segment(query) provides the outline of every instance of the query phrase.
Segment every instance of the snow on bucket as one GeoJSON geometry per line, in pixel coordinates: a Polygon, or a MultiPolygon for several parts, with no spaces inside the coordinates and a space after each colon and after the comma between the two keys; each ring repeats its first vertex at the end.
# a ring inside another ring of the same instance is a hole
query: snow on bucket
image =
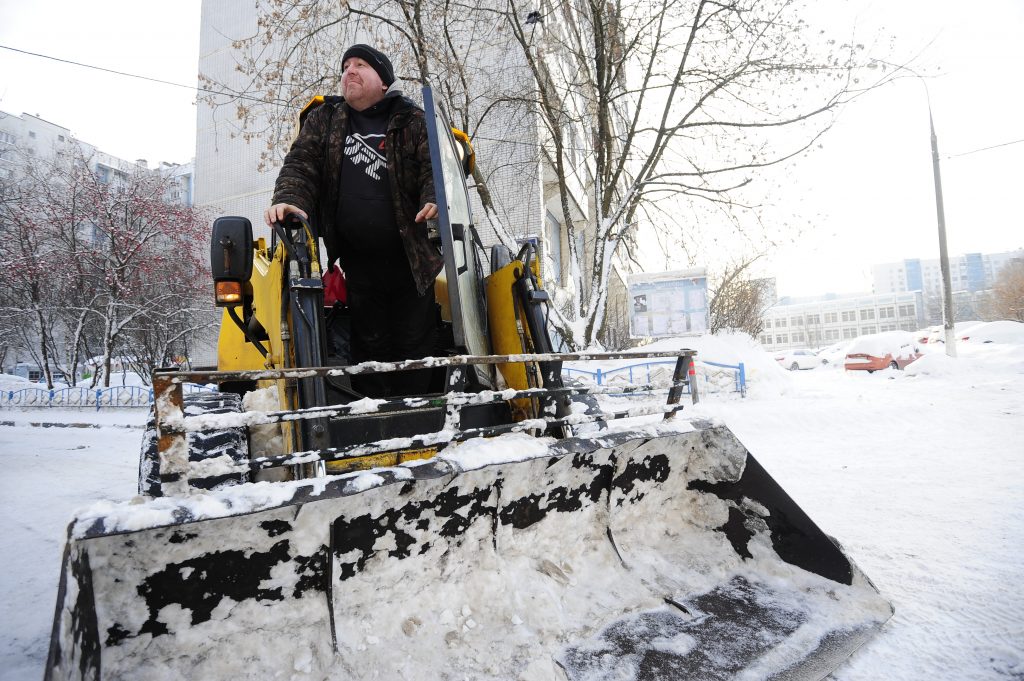
{"type": "Polygon", "coordinates": [[[465,456],[440,457],[417,465],[290,484],[290,498],[259,498],[259,483],[183,500],[164,499],[87,514],[72,526],[46,678],[313,678],[636,679],[697,675],[701,678],[766,677],[785,671],[787,678],[821,678],[887,621],[893,609],[828,537],[821,533],[724,427],[697,422],[693,430],[654,437],[633,432],[555,442],[521,460],[471,468],[465,456]]]}

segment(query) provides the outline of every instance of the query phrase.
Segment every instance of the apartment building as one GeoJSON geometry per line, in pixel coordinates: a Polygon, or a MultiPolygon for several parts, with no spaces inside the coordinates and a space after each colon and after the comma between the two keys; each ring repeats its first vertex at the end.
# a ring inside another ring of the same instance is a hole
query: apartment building
{"type": "MultiPolygon", "coordinates": [[[[984,292],[991,289],[1002,268],[1014,259],[1024,259],[1024,248],[1014,251],[987,254],[972,253],[949,257],[951,291],[953,295],[955,321],[963,321],[976,318],[984,297],[984,292]]],[[[942,303],[943,284],[939,259],[912,258],[897,262],[872,265],[873,292],[878,294],[912,291],[922,291],[925,308],[924,314],[927,324],[941,324],[943,320],[942,303]]]]}
{"type": "Polygon", "coordinates": [[[818,348],[862,335],[894,330],[913,331],[925,326],[923,294],[919,291],[842,296],[830,295],[814,298],[806,298],[795,301],[785,298],[765,312],[765,327],[757,340],[769,351],[800,348],[818,348]]]}
{"type": "Polygon", "coordinates": [[[165,198],[170,203],[188,206],[193,205],[194,185],[194,161],[183,164],[164,162],[151,169],[145,159],[130,161],[109,154],[89,143],[75,138],[68,128],[28,113],[17,115],[0,111],[0,181],[15,181],[20,173],[19,166],[25,160],[20,154],[42,158],[51,158],[79,152],[96,176],[104,183],[117,183],[136,173],[155,173],[173,180],[165,198]]]}

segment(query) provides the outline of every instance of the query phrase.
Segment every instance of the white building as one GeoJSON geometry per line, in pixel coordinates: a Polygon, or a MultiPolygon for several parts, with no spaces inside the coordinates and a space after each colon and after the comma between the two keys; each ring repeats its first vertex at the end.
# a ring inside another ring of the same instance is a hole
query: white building
{"type": "Polygon", "coordinates": [[[0,111],[0,181],[11,181],[18,177],[19,152],[42,158],[49,158],[80,152],[98,178],[105,183],[115,183],[135,173],[152,172],[173,178],[173,186],[167,197],[167,201],[188,206],[192,206],[194,163],[178,164],[163,162],[157,169],[150,169],[144,159],[129,161],[102,151],[93,145],[75,138],[68,128],[24,112],[20,116],[0,111]]]}
{"type": "Polygon", "coordinates": [[[765,312],[765,327],[759,337],[759,342],[769,351],[797,348],[818,348],[843,340],[851,340],[857,336],[894,330],[913,331],[925,326],[923,297],[920,291],[842,296],[833,295],[791,302],[785,298],[765,312]]]}
{"type": "MultiPolygon", "coordinates": [[[[942,280],[940,259],[923,259],[916,258],[890,263],[872,265],[873,293],[894,293],[908,291],[920,291],[924,294],[925,318],[928,324],[942,324],[942,280]]],[[[1001,270],[1006,264],[1015,259],[1024,259],[1024,248],[1016,251],[989,254],[973,253],[949,257],[951,288],[953,293],[956,322],[977,317],[977,294],[991,289],[1001,270]]]]}

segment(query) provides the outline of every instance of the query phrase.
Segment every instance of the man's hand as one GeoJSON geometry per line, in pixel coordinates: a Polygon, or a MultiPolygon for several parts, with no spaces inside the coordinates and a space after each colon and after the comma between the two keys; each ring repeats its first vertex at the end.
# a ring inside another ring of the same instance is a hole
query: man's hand
{"type": "Polygon", "coordinates": [[[436,218],[438,214],[438,210],[436,204],[428,202],[423,207],[415,216],[415,222],[423,222],[427,220],[436,218]]]}
{"type": "Polygon", "coordinates": [[[281,222],[290,214],[297,214],[304,219],[308,219],[307,214],[302,210],[294,205],[283,203],[279,203],[273,205],[266,210],[264,216],[266,224],[272,227],[274,222],[281,222]]]}

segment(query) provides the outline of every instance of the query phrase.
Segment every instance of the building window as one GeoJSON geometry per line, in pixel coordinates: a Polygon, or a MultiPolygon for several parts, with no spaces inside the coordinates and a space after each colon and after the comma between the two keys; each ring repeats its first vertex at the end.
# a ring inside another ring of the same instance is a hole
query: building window
{"type": "Polygon", "coordinates": [[[838,312],[827,312],[823,314],[825,323],[838,323],[838,312]]]}
{"type": "Polygon", "coordinates": [[[806,321],[807,325],[816,325],[821,323],[820,315],[816,314],[806,315],[806,321]]]}
{"type": "Polygon", "coordinates": [[[851,322],[856,321],[856,311],[842,311],[842,322],[851,322]]]}
{"type": "Polygon", "coordinates": [[[857,337],[857,329],[854,327],[844,327],[843,330],[843,339],[852,339],[857,337]]]}
{"type": "Polygon", "coordinates": [[[779,344],[783,344],[788,343],[788,337],[786,334],[776,335],[776,343],[779,344]]]}
{"type": "Polygon", "coordinates": [[[787,322],[786,319],[780,319],[776,320],[776,328],[780,328],[785,327],[787,326],[787,322]]]}
{"type": "Polygon", "coordinates": [[[894,318],[895,316],[895,308],[891,306],[879,308],[879,319],[894,318]]]}
{"type": "Polygon", "coordinates": [[[873,334],[878,332],[877,327],[873,326],[866,326],[861,328],[861,334],[864,335],[869,334],[873,334]]]}
{"type": "Polygon", "coordinates": [[[768,319],[767,318],[764,322],[764,329],[768,329],[772,328],[772,320],[768,319]]]}
{"type": "Polygon", "coordinates": [[[795,343],[800,343],[804,342],[804,334],[801,332],[794,332],[792,335],[792,341],[795,343]]]}
{"type": "Polygon", "coordinates": [[[869,320],[875,318],[875,314],[873,309],[862,309],[860,312],[860,320],[869,320]]]}
{"type": "Polygon", "coordinates": [[[902,317],[915,316],[914,305],[899,305],[899,315],[902,317]]]}
{"type": "Polygon", "coordinates": [[[771,343],[771,339],[772,339],[771,335],[761,335],[760,338],[759,342],[763,345],[770,345],[771,343]]]}

